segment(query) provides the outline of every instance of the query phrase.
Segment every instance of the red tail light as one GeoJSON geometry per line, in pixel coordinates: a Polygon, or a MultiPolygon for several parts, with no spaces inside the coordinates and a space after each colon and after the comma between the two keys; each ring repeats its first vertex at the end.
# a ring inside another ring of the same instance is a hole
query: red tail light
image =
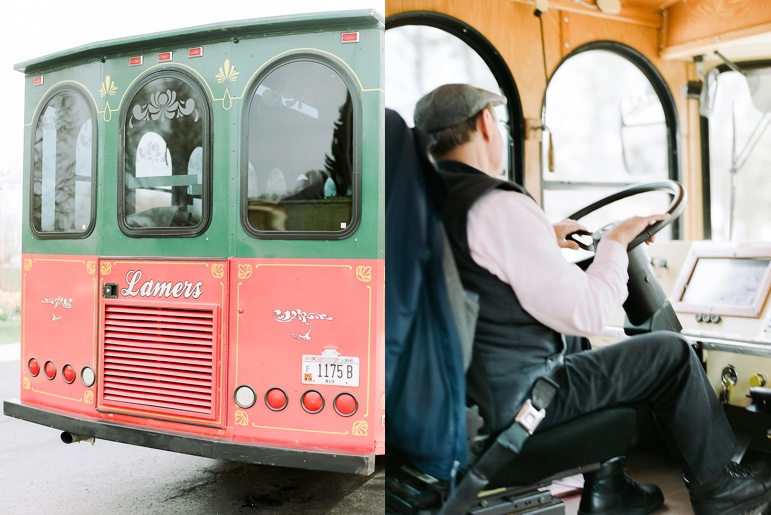
{"type": "Polygon", "coordinates": [[[63,371],[63,377],[64,379],[68,384],[74,382],[76,374],[74,369],[70,364],[66,364],[63,368],[62,373],[63,371]]]}
{"type": "Polygon", "coordinates": [[[55,378],[56,374],[56,368],[52,361],[47,361],[44,366],[44,369],[46,377],[51,380],[55,378]]]}
{"type": "Polygon", "coordinates": [[[358,403],[356,399],[351,395],[347,393],[341,393],[335,398],[334,403],[334,407],[336,412],[342,416],[346,416],[345,417],[353,415],[358,409],[358,403]]]}
{"type": "Polygon", "coordinates": [[[279,388],[273,388],[266,393],[265,398],[266,405],[273,411],[278,411],[283,410],[287,406],[288,402],[288,398],[285,392],[279,388]]]}
{"type": "Polygon", "coordinates": [[[308,412],[314,414],[319,412],[323,409],[324,405],[324,400],[321,394],[314,390],[309,390],[303,394],[301,403],[304,409],[308,412]]]}
{"type": "Polygon", "coordinates": [[[31,358],[28,363],[28,367],[30,374],[34,377],[38,375],[40,371],[40,366],[38,361],[34,358],[31,358]]]}

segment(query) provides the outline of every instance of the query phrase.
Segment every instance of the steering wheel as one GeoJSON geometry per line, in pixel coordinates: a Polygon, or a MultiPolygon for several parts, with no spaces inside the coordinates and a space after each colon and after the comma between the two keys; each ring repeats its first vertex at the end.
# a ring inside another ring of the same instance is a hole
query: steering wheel
{"type": "MultiPolygon", "coordinates": [[[[630,324],[625,323],[624,329],[627,335],[661,329],[680,331],[681,325],[650,264],[650,260],[643,248],[636,249],[642,243],[646,241],[680,216],[685,206],[685,190],[679,182],[668,180],[632,186],[615,193],[584,208],[569,216],[572,220],[577,220],[599,209],[619,200],[643,193],[654,191],[669,192],[672,198],[667,212],[670,216],[664,220],[654,223],[631,241],[627,248],[629,257],[628,276],[628,296],[623,306],[630,324]]],[[[602,236],[613,224],[610,224],[591,234],[593,243],[589,246],[569,235],[584,250],[594,251],[602,236]]],[[[593,259],[594,255],[575,264],[585,270],[593,259]]]]}
{"type": "MultiPolygon", "coordinates": [[[[578,220],[592,213],[617,201],[631,197],[636,195],[653,191],[662,191],[667,192],[673,197],[667,210],[670,216],[664,220],[655,223],[649,226],[628,245],[627,250],[630,251],[642,243],[649,240],[657,233],[680,217],[685,207],[685,201],[686,195],[683,186],[678,182],[671,180],[660,181],[636,185],[626,188],[593,203],[566,217],[577,221],[578,220]]],[[[602,236],[613,224],[609,224],[592,233],[582,231],[566,236],[580,246],[583,250],[594,251],[602,236]],[[592,244],[588,244],[580,240],[578,236],[591,234],[592,244]]]]}

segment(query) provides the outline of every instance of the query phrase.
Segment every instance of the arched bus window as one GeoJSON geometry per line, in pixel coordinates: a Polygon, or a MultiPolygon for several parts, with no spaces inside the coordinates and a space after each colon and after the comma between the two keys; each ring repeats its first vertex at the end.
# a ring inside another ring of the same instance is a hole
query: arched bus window
{"type": "Polygon", "coordinates": [[[34,123],[35,128],[32,160],[31,219],[32,232],[39,238],[84,238],[93,230],[95,215],[95,173],[96,131],[95,112],[83,93],[78,89],[68,87],[54,91],[43,104],[34,123]]]}
{"type": "MultiPolygon", "coordinates": [[[[565,59],[554,73],[548,84],[544,106],[545,124],[548,129],[543,138],[542,173],[542,204],[549,218],[556,222],[585,206],[622,188],[635,184],[667,179],[679,180],[679,166],[676,113],[673,99],[663,79],[649,61],[631,48],[615,43],[598,42],[579,48],[565,59]]],[[[600,221],[610,222],[634,215],[650,214],[666,210],[670,199],[665,193],[651,192],[618,202],[594,215],[600,221]]],[[[671,234],[663,234],[658,238],[678,237],[676,228],[671,234]]]]}
{"type": "Polygon", "coordinates": [[[518,92],[510,71],[491,43],[472,27],[457,19],[442,14],[426,12],[414,12],[391,16],[386,21],[386,107],[397,111],[411,127],[413,123],[414,106],[421,97],[438,86],[449,83],[468,83],[506,96],[509,104],[495,108],[503,138],[509,144],[504,146],[504,173],[506,177],[523,184],[523,146],[522,111],[518,92]]]}
{"type": "Polygon", "coordinates": [[[767,179],[771,163],[771,98],[769,85],[771,77],[771,63],[767,62],[740,63],[736,66],[741,72],[722,65],[712,70],[707,77],[701,111],[708,119],[708,133],[702,136],[709,141],[708,165],[708,178],[703,182],[710,187],[704,191],[705,237],[715,241],[758,242],[771,242],[771,206],[768,200],[771,195],[771,182],[767,179]]]}
{"type": "Polygon", "coordinates": [[[250,92],[243,129],[245,153],[242,187],[242,218],[245,229],[256,237],[265,238],[329,239],[343,238],[353,233],[359,222],[360,204],[360,109],[358,97],[342,72],[333,64],[314,56],[295,56],[274,66],[256,81],[250,92]]]}
{"type": "Polygon", "coordinates": [[[122,112],[122,146],[119,180],[119,223],[123,232],[133,237],[156,236],[180,237],[197,235],[204,231],[210,219],[209,200],[210,180],[210,110],[201,89],[192,78],[178,71],[166,70],[149,76],[139,84],[122,112]]]}

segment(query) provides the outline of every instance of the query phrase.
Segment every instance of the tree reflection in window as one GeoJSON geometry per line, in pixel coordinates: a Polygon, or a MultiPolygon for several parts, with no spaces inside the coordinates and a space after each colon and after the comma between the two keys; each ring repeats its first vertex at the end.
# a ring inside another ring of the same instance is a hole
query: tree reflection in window
{"type": "Polygon", "coordinates": [[[259,83],[251,98],[248,116],[247,220],[250,227],[259,231],[344,231],[352,223],[353,171],[353,101],[347,86],[338,73],[328,66],[313,61],[294,61],[275,68],[259,83]]]}
{"type": "Polygon", "coordinates": [[[205,133],[205,114],[203,97],[196,87],[181,77],[169,74],[156,77],[141,87],[132,98],[125,119],[124,177],[122,207],[124,226],[129,233],[156,233],[158,229],[172,232],[202,226],[203,186],[203,145],[205,133]]]}
{"type": "Polygon", "coordinates": [[[74,236],[85,235],[93,224],[93,166],[94,150],[92,113],[83,97],[74,91],[62,91],[55,94],[46,102],[36,123],[33,156],[31,214],[33,230],[40,236],[70,235],[74,236]]]}

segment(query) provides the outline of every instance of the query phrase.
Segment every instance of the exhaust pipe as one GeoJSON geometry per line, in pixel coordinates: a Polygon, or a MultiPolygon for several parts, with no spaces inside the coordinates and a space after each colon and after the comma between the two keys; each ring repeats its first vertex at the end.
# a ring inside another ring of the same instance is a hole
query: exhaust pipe
{"type": "Polygon", "coordinates": [[[68,444],[85,441],[85,442],[89,442],[94,446],[95,438],[91,436],[82,435],[78,434],[74,434],[65,431],[61,433],[61,439],[63,443],[68,444]]]}

